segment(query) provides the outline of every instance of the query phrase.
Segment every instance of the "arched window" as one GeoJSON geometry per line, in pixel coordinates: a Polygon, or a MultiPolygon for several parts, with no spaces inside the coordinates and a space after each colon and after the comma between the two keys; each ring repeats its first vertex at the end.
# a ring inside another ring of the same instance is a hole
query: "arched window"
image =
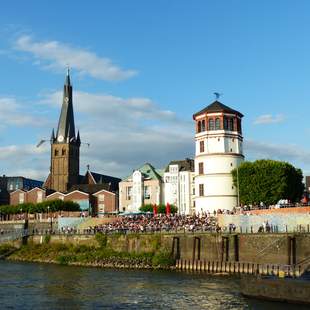
{"type": "Polygon", "coordinates": [[[215,130],[220,130],[220,118],[216,118],[215,121],[215,130]]]}
{"type": "Polygon", "coordinates": [[[234,120],[235,119],[231,118],[229,120],[229,129],[230,131],[234,131],[234,120]]]}
{"type": "Polygon", "coordinates": [[[205,120],[202,120],[201,127],[201,131],[205,131],[206,129],[205,124],[205,120]]]}
{"type": "Polygon", "coordinates": [[[199,120],[198,125],[198,133],[201,132],[201,122],[199,120]]]}
{"type": "Polygon", "coordinates": [[[59,154],[59,152],[56,148],[54,154],[56,156],[60,155],[59,154]]]}
{"type": "Polygon", "coordinates": [[[228,130],[228,119],[225,115],[223,120],[224,130],[228,130]]]}
{"type": "Polygon", "coordinates": [[[208,122],[208,130],[214,130],[214,121],[211,117],[208,122]]]}
{"type": "Polygon", "coordinates": [[[66,155],[66,150],[64,149],[62,149],[62,156],[66,155]]]}

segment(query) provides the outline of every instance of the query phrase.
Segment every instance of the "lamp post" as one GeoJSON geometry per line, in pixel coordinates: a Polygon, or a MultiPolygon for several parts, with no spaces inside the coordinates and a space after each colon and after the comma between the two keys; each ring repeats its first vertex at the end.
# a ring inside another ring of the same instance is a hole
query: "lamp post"
{"type": "Polygon", "coordinates": [[[50,206],[47,206],[47,217],[49,220],[49,210],[50,206]]]}

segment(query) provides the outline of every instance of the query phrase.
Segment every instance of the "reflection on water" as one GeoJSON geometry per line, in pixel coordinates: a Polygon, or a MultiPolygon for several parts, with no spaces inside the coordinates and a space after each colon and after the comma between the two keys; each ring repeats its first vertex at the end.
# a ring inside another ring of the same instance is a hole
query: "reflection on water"
{"type": "MultiPolygon", "coordinates": [[[[256,309],[273,310],[296,309],[297,306],[280,303],[253,300],[242,297],[239,292],[239,281],[235,278],[188,274],[177,272],[132,271],[114,270],[94,268],[71,267],[42,264],[15,263],[0,261],[0,309],[115,309],[218,309],[256,309]]],[[[307,308],[298,305],[299,310],[307,308]]]]}

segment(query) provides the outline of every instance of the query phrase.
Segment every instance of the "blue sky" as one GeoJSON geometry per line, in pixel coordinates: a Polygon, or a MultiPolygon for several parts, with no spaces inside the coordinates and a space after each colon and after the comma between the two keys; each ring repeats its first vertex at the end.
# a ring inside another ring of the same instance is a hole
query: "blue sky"
{"type": "Polygon", "coordinates": [[[203,108],[214,100],[213,91],[223,92],[221,101],[244,114],[243,126],[246,159],[267,158],[286,160],[303,169],[305,174],[310,173],[310,126],[307,118],[310,113],[310,40],[310,1],[269,1],[106,1],[5,1],[1,6],[0,19],[0,146],[1,172],[12,176],[17,174],[44,179],[49,171],[49,144],[43,145],[39,150],[34,146],[42,138],[48,138],[53,127],[57,127],[66,63],[70,64],[75,95],[74,102],[76,125],[81,131],[81,139],[92,144],[90,148],[83,146],[81,152],[81,173],[89,163],[92,170],[123,177],[146,161],[159,168],[165,166],[170,160],[193,156],[194,138],[192,114],[203,108]]]}

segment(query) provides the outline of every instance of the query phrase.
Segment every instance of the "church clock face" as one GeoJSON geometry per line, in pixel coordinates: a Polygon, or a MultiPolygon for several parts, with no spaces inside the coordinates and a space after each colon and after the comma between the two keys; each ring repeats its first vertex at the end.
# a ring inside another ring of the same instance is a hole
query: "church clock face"
{"type": "Polygon", "coordinates": [[[59,141],[57,142],[63,142],[64,141],[64,137],[61,135],[59,135],[57,140],[59,141]]]}

